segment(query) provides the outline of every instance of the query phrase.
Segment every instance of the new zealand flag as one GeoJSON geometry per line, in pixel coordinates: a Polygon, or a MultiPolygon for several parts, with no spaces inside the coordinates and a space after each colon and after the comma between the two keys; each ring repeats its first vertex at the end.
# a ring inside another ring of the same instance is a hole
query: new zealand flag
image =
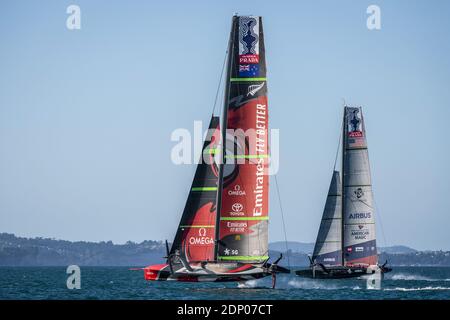
{"type": "Polygon", "coordinates": [[[239,65],[239,76],[242,77],[255,77],[259,76],[259,65],[255,64],[251,64],[247,65],[239,65]]]}

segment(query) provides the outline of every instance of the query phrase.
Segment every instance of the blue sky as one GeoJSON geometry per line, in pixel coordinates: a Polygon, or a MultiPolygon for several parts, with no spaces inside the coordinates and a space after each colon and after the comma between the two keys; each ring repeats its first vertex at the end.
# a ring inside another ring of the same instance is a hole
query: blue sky
{"type": "MultiPolygon", "coordinates": [[[[379,245],[405,244],[420,249],[450,249],[450,147],[448,127],[450,116],[450,2],[444,1],[273,1],[1,1],[0,11],[0,231],[26,236],[42,236],[73,240],[141,241],[145,239],[172,239],[193,177],[194,166],[174,166],[170,159],[171,148],[170,133],[177,128],[193,129],[193,120],[208,120],[213,104],[233,13],[263,15],[268,68],[270,127],[280,129],[281,146],[279,181],[289,240],[313,242],[316,236],[332,171],[341,122],[343,97],[349,104],[364,106],[378,222],[379,245]],[[381,7],[382,28],[378,32],[366,29],[366,9],[371,3],[381,7]],[[71,31],[66,28],[66,7],[75,3],[81,7],[81,30],[71,31]]],[[[276,195],[272,187],[270,241],[283,240],[280,210],[276,195]]]]}

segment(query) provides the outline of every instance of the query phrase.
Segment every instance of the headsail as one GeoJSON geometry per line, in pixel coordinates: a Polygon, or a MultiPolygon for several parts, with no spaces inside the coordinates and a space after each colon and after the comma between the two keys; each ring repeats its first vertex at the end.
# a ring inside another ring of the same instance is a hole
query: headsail
{"type": "Polygon", "coordinates": [[[223,181],[221,198],[220,217],[218,234],[219,238],[217,252],[217,261],[263,262],[268,259],[268,171],[268,118],[265,52],[261,17],[253,16],[233,16],[227,75],[227,88],[224,112],[225,126],[227,130],[225,155],[226,161],[223,167],[223,181]]]}
{"type": "Polygon", "coordinates": [[[342,198],[342,191],[340,179],[340,175],[338,171],[334,171],[330,185],[319,231],[313,253],[312,260],[316,263],[320,263],[326,265],[342,265],[342,214],[341,204],[342,198]]]}
{"type": "Polygon", "coordinates": [[[215,233],[218,180],[218,173],[216,161],[214,161],[215,151],[220,140],[219,123],[219,117],[212,116],[208,132],[202,150],[202,158],[198,164],[190,192],[185,207],[170,253],[171,254],[178,253],[183,256],[189,261],[210,261],[214,260],[214,237],[215,233]]]}
{"type": "Polygon", "coordinates": [[[367,145],[365,128],[361,108],[357,108],[345,107],[344,114],[343,181],[343,232],[344,264],[348,266],[362,264],[375,265],[378,259],[376,244],[375,224],[373,204],[372,186],[367,145]]]}

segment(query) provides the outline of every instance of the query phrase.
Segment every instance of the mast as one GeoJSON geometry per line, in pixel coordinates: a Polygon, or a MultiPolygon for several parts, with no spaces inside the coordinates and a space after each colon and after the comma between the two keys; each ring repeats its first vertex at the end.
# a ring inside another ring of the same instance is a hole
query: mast
{"type": "Polygon", "coordinates": [[[345,261],[344,240],[344,216],[345,210],[344,206],[345,200],[344,200],[346,196],[345,183],[344,179],[345,179],[345,157],[346,135],[346,106],[344,105],[343,119],[342,128],[342,149],[341,168],[341,172],[342,178],[341,176],[342,195],[340,200],[341,202],[341,222],[340,220],[341,226],[341,252],[342,256],[341,261],[342,261],[342,265],[345,265],[345,261]]]}
{"type": "Polygon", "coordinates": [[[234,21],[236,19],[236,15],[233,15],[232,19],[231,28],[228,44],[227,51],[227,66],[225,78],[225,91],[224,95],[223,108],[221,128],[221,142],[220,147],[221,161],[219,164],[219,176],[217,192],[217,213],[215,227],[215,239],[214,256],[214,260],[217,261],[219,242],[220,232],[219,227],[220,221],[223,186],[223,170],[226,159],[226,136],[228,104],[230,88],[230,75],[233,57],[233,47],[234,21]]]}

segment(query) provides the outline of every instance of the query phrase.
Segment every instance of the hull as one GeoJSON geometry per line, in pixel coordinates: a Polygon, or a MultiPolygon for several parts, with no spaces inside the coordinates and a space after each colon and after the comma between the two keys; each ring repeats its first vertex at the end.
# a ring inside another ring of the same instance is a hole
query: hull
{"type": "Polygon", "coordinates": [[[169,264],[154,265],[144,268],[144,278],[149,281],[170,281],[193,282],[239,282],[262,278],[271,275],[267,267],[260,264],[225,263],[203,263],[205,264],[191,265],[189,270],[182,266],[173,266],[171,272],[169,264]]]}
{"type": "Polygon", "coordinates": [[[325,268],[318,266],[318,267],[300,270],[295,271],[295,275],[302,277],[320,279],[337,279],[356,278],[370,275],[375,273],[378,268],[382,275],[385,273],[392,271],[392,269],[387,267],[370,266],[366,267],[341,267],[343,266],[325,268]]]}

